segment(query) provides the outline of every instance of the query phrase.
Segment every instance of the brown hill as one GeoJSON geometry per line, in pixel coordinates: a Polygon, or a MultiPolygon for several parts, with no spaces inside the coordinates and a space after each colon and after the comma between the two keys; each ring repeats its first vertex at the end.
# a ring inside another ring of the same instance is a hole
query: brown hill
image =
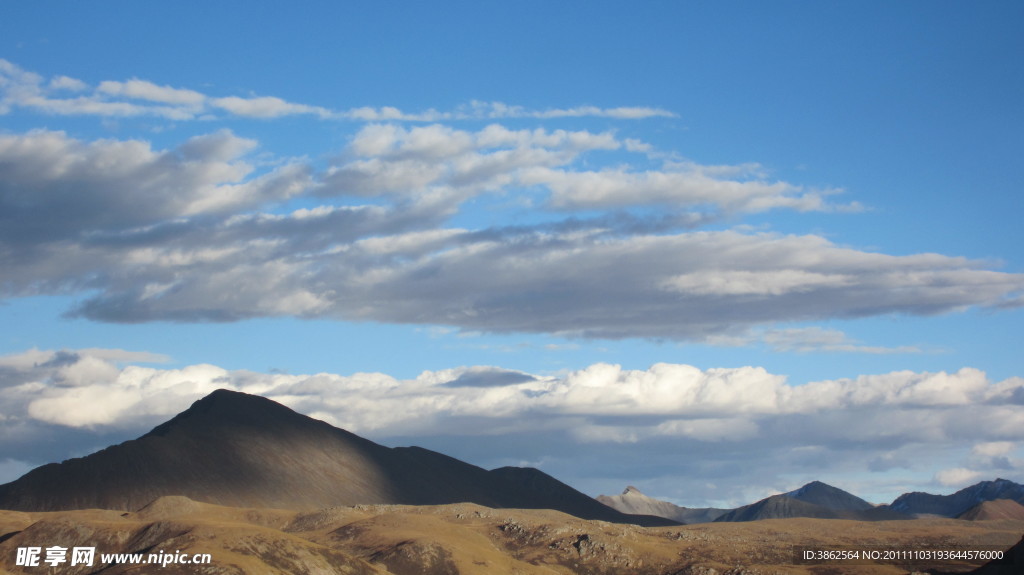
{"type": "Polygon", "coordinates": [[[143,436],[83,457],[39,467],[13,482],[0,486],[0,509],[43,511],[94,508],[133,511],[161,496],[180,495],[197,501],[230,506],[304,509],[361,504],[398,504],[421,505],[472,502],[491,507],[550,508],[588,519],[665,525],[672,522],[661,518],[625,516],[536,469],[505,468],[488,471],[450,457],[418,447],[389,448],[295,412],[266,398],[220,389],[198,401],[187,410],[143,436]]]}
{"type": "Polygon", "coordinates": [[[959,519],[975,521],[1008,519],[1013,520],[1024,520],[1024,505],[1012,500],[1004,499],[990,501],[985,501],[971,508],[958,516],[956,517],[959,519]]]}

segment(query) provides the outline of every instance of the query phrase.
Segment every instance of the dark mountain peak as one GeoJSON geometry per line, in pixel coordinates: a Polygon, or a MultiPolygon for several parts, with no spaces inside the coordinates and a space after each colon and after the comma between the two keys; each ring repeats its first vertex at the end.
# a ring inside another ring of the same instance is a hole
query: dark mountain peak
{"type": "Polygon", "coordinates": [[[235,425],[252,426],[268,429],[277,429],[283,427],[302,426],[321,422],[300,414],[281,404],[261,396],[225,389],[218,389],[196,401],[187,409],[166,422],[156,427],[143,437],[164,436],[176,430],[190,431],[215,427],[227,427],[235,425]]]}
{"type": "Polygon", "coordinates": [[[795,490],[783,494],[795,497],[808,492],[826,489],[837,489],[820,481],[815,480],[806,484],[795,490]]]}
{"type": "Polygon", "coordinates": [[[190,408],[180,414],[180,416],[207,416],[242,415],[250,417],[286,416],[290,417],[298,414],[286,406],[264,397],[221,388],[194,402],[190,408]]]}
{"type": "Polygon", "coordinates": [[[819,481],[813,481],[795,490],[784,494],[783,495],[802,501],[825,507],[834,511],[863,511],[875,507],[866,501],[843,490],[819,481]]]}

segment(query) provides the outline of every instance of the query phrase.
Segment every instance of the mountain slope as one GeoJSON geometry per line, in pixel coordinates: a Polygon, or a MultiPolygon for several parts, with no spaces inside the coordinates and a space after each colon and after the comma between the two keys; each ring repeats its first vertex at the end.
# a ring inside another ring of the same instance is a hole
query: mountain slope
{"type": "Polygon", "coordinates": [[[994,481],[983,481],[958,491],[950,495],[936,495],[919,492],[907,493],[900,496],[889,505],[890,509],[903,513],[912,514],[938,515],[946,517],[955,517],[984,501],[993,501],[999,499],[1008,499],[1024,504],[1024,486],[1009,480],[998,478],[994,481]]]}
{"type": "Polygon", "coordinates": [[[552,508],[583,518],[642,524],[669,524],[665,519],[630,517],[609,508],[538,470],[499,469],[491,472],[433,451],[415,447],[389,448],[295,412],[266,398],[219,389],[143,436],[83,457],[39,467],[13,482],[0,486],[0,509],[41,511],[95,508],[131,511],[161,496],[182,495],[201,502],[232,506],[304,509],[357,504],[403,504],[418,505],[469,502],[492,507],[552,508]]]}

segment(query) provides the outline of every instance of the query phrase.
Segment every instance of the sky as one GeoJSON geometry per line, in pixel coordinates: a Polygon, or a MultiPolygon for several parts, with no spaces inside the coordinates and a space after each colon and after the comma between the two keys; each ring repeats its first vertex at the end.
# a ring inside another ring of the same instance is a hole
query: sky
{"type": "Polygon", "coordinates": [[[997,476],[1024,483],[1024,367],[1019,350],[1024,317],[1024,200],[1024,77],[1019,72],[1024,6],[1017,2],[526,2],[3,3],[0,19],[0,483],[34,468],[139,436],[218,387],[260,394],[386,445],[421,445],[484,467],[532,465],[591,495],[620,493],[627,485],[681,505],[733,507],[819,479],[879,503],[908,491],[949,492],[997,476]]]}

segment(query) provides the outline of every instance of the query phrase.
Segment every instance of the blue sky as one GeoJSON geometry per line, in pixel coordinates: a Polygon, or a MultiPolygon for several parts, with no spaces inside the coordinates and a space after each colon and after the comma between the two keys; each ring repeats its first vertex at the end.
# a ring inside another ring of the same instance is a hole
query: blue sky
{"type": "Polygon", "coordinates": [[[1021,6],[1012,2],[728,2],[308,3],[299,8],[277,3],[39,3],[0,6],[0,382],[2,390],[0,481],[30,468],[138,435],[218,386],[260,393],[389,445],[416,443],[483,465],[534,464],[590,494],[619,492],[627,483],[682,504],[738,504],[818,478],[881,502],[907,490],[948,491],[995,475],[1022,481],[1024,370],[1016,351],[1022,320],[1024,82],[1019,73],[1021,6]]]}

